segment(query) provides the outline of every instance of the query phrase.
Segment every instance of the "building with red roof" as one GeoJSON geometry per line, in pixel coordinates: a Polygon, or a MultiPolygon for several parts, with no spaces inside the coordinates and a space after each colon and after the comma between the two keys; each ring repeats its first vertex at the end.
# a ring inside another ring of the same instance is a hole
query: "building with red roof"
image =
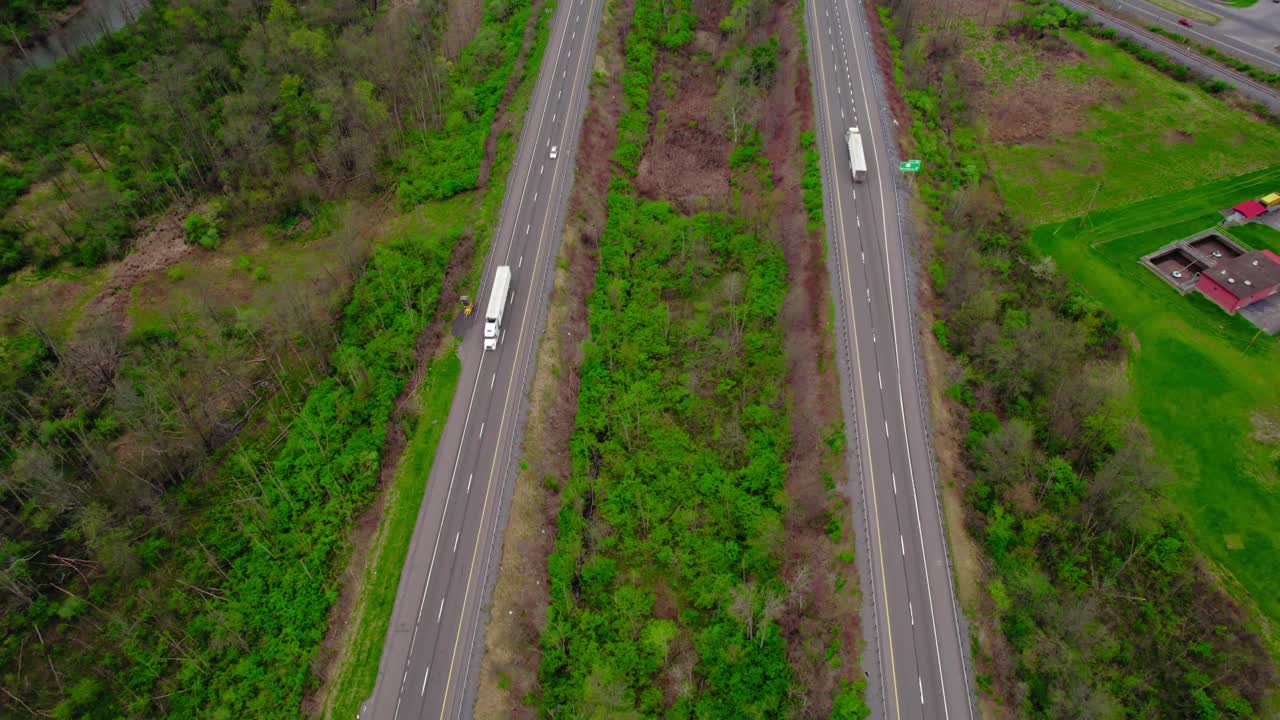
{"type": "Polygon", "coordinates": [[[1249,252],[1216,265],[1202,273],[1195,287],[1231,315],[1240,309],[1265,298],[1280,292],[1280,257],[1268,250],[1249,252]]]}
{"type": "Polygon", "coordinates": [[[1255,218],[1261,215],[1267,211],[1267,206],[1260,201],[1255,199],[1251,199],[1232,207],[1232,210],[1240,214],[1243,218],[1247,220],[1255,218]]]}

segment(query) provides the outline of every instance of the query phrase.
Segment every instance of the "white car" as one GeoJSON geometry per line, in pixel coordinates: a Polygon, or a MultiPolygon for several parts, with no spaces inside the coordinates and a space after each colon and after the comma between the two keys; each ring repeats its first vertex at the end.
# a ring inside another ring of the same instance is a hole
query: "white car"
{"type": "Polygon", "coordinates": [[[557,158],[558,150],[558,146],[551,146],[550,151],[550,159],[554,160],[557,158]]]}

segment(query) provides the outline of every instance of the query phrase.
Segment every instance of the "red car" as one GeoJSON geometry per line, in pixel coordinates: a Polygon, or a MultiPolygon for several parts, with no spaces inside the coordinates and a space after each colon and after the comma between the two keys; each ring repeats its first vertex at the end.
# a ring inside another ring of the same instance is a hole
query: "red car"
{"type": "Polygon", "coordinates": [[[1184,17],[1180,17],[1177,21],[1178,24],[1188,28],[1192,27],[1192,22],[1188,19],[1184,17]]]}

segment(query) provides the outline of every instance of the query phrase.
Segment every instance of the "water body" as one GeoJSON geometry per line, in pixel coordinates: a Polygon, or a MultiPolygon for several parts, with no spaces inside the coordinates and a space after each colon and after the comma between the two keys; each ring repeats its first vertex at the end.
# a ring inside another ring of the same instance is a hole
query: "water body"
{"type": "MultiPolygon", "coordinates": [[[[87,0],[81,12],[60,28],[38,41],[23,42],[23,51],[11,50],[9,54],[0,59],[0,84],[9,84],[29,69],[47,66],[73,53],[80,48],[135,21],[142,12],[151,5],[151,0],[87,0]]],[[[12,37],[7,37],[4,44],[12,47],[12,37]]]]}

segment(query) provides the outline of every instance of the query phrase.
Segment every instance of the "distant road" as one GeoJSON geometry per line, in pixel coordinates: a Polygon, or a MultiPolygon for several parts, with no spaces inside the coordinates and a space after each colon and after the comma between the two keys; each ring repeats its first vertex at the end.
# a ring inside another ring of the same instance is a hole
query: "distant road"
{"type": "Polygon", "coordinates": [[[941,720],[971,720],[975,717],[967,649],[953,590],[946,540],[940,517],[919,365],[914,348],[915,310],[909,296],[906,256],[895,187],[894,138],[884,119],[873,78],[877,72],[860,2],[813,0],[805,4],[816,107],[816,129],[821,153],[828,236],[834,261],[830,267],[837,322],[842,397],[853,458],[851,465],[864,597],[869,601],[863,619],[869,646],[863,663],[871,679],[868,698],[875,717],[941,720]],[[868,170],[865,182],[853,183],[845,138],[846,128],[857,125],[863,137],[868,170]]]}
{"type": "Polygon", "coordinates": [[[1222,51],[1263,69],[1280,72],[1280,6],[1267,0],[1260,0],[1248,8],[1238,8],[1210,0],[1181,0],[1222,19],[1214,25],[1192,20],[1192,27],[1188,28],[1177,24],[1180,15],[1144,0],[1096,0],[1096,5],[1109,12],[1132,15],[1145,24],[1156,25],[1178,33],[1202,44],[1216,46],[1222,51]]]}
{"type": "Polygon", "coordinates": [[[373,695],[360,712],[363,720],[452,719],[471,716],[483,639],[483,607],[490,591],[510,489],[536,341],[541,329],[573,175],[575,150],[587,98],[602,0],[561,0],[551,25],[550,36],[508,182],[500,218],[469,330],[459,348],[463,371],[436,454],[403,571],[373,695]],[[482,348],[483,316],[495,267],[509,265],[514,276],[499,349],[487,353],[482,348]],[[555,145],[558,158],[549,157],[555,145]]]}
{"type": "MultiPolygon", "coordinates": [[[[1159,25],[1207,45],[1218,45],[1220,49],[1258,67],[1267,67],[1265,57],[1248,55],[1204,34],[1209,26],[1195,24],[1189,29],[1176,24],[1177,15],[1162,10],[1139,0],[1128,0],[1122,2],[1107,0],[1108,8],[1115,7],[1119,10],[1104,9],[1080,0],[1058,0],[1065,6],[1086,13],[1102,24],[1150,49],[1158,51],[1206,75],[1235,85],[1242,93],[1267,106],[1274,112],[1280,112],[1280,91],[1253,79],[1170,39],[1147,30],[1145,26],[1125,16],[1142,18],[1142,23],[1159,25]],[[1163,20],[1153,20],[1162,16],[1163,20]]],[[[1271,6],[1276,14],[1280,16],[1280,8],[1267,0],[1261,0],[1258,4],[1271,6]]],[[[1274,52],[1271,57],[1280,58],[1274,52]]]]}

